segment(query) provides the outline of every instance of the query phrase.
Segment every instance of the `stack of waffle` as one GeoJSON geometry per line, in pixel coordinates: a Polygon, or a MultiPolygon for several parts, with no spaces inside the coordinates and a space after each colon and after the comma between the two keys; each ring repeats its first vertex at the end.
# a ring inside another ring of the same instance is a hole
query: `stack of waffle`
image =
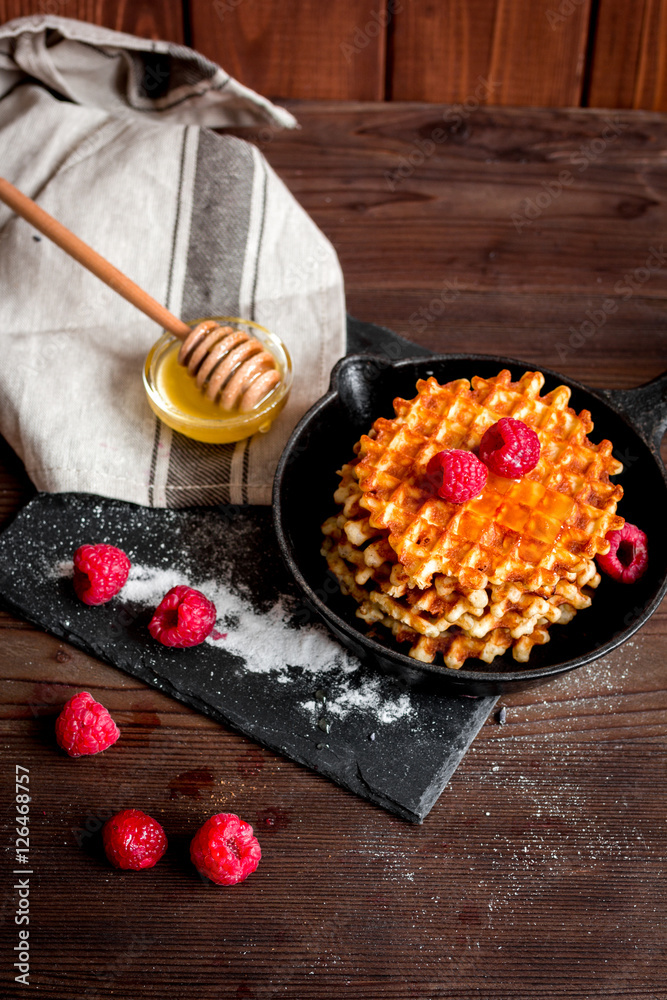
{"type": "Polygon", "coordinates": [[[372,628],[385,625],[399,642],[410,643],[409,656],[428,663],[441,653],[446,666],[457,670],[470,656],[488,663],[511,648],[515,661],[526,662],[534,645],[549,642],[549,625],[569,622],[576,612],[590,605],[592,592],[600,580],[593,558],[610,550],[605,534],[624,525],[615,512],[623,490],[608,479],[622,470],[607,440],[592,445],[587,436],[593,426],[588,410],[577,415],[568,405],[571,391],[563,386],[542,397],[543,375],[530,371],[514,383],[508,370],[491,379],[461,379],[440,386],[434,378],[417,382],[418,395],[412,400],[395,399],[393,419],[378,419],[353,449],[357,456],[340,470],[341,484],[333,497],[341,509],[324,523],[323,553],[343,592],[358,601],[357,615],[372,628]],[[537,432],[542,450],[536,467],[516,481],[490,473],[481,494],[460,505],[438,498],[425,470],[433,455],[447,449],[478,450],[483,433],[507,415],[524,422],[537,432]]]}

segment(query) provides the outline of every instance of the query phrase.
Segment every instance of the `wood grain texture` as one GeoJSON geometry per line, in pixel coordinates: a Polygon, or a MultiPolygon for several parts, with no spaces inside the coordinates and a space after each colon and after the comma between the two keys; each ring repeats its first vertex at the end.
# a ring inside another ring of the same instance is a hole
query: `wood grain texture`
{"type": "MultiPolygon", "coordinates": [[[[667,795],[667,604],[639,632],[611,655],[539,687],[502,696],[507,724],[490,717],[423,826],[413,827],[6,613],[0,617],[0,732],[6,765],[0,772],[0,839],[12,847],[13,765],[30,767],[35,871],[31,901],[32,985],[46,998],[198,1000],[328,1000],[337,995],[355,1000],[667,1000],[665,826],[667,795]],[[202,821],[216,811],[235,811],[253,824],[263,848],[261,866],[245,883],[229,890],[202,884],[188,862],[188,840],[202,821]],[[100,827],[110,813],[133,805],[163,821],[171,848],[154,871],[127,874],[109,868],[100,850],[100,827]],[[97,757],[72,761],[59,753],[53,739],[53,719],[68,696],[84,688],[108,706],[123,732],[117,745],[97,757]]],[[[446,141],[390,190],[386,180],[448,109],[418,106],[334,105],[292,104],[303,129],[263,144],[272,164],[340,250],[351,311],[388,325],[429,347],[500,352],[556,367],[595,385],[634,385],[667,367],[664,321],[667,265],[654,273],[626,300],[614,284],[637,266],[664,226],[667,120],[657,115],[627,112],[618,120],[627,127],[532,224],[517,231],[510,214],[537,193],[607,128],[605,113],[481,110],[448,130],[446,141]],[[557,343],[609,297],[620,305],[596,333],[559,362],[557,343]]],[[[0,453],[5,520],[31,491],[20,465],[8,451],[0,453]]],[[[15,900],[10,889],[0,896],[0,916],[13,946],[15,900]]],[[[11,887],[7,852],[2,853],[3,887],[11,887]]]]}
{"type": "Polygon", "coordinates": [[[323,3],[319,0],[282,0],[278,3],[268,3],[263,0],[194,0],[190,7],[193,46],[221,65],[242,83],[270,97],[291,97],[378,100],[384,96],[385,62],[386,0],[345,0],[335,3],[323,3]]]}
{"type": "Polygon", "coordinates": [[[587,111],[483,109],[465,114],[455,108],[418,105],[293,105],[303,129],[263,145],[265,154],[336,247],[344,269],[348,306],[353,315],[383,323],[434,350],[504,352],[526,360],[535,359],[593,385],[627,386],[645,381],[667,368],[667,341],[664,335],[667,264],[659,235],[667,224],[667,182],[661,164],[667,152],[666,118],[653,114],[609,115],[587,111]],[[610,299],[613,313],[601,308],[610,299]]]}
{"type": "MultiPolygon", "coordinates": [[[[3,685],[1,731],[7,761],[31,768],[34,853],[39,874],[32,900],[34,958],[31,982],[47,997],[110,996],[131,1000],[138,994],[154,997],[330,999],[334,990],[359,1000],[405,1000],[413,997],[578,998],[585,996],[665,1000],[663,829],[666,781],[664,674],[647,678],[642,659],[593,665],[542,689],[506,697],[507,725],[489,720],[425,825],[412,828],[307,772],[55,641],[35,633],[7,650],[21,670],[3,685]],[[204,884],[195,877],[187,858],[189,837],[206,816],[218,811],[235,811],[254,824],[264,855],[256,875],[230,893],[204,884]],[[111,813],[127,806],[138,806],[161,820],[168,832],[171,849],[157,868],[144,876],[110,870],[101,854],[98,830],[111,813]],[[53,740],[53,718],[64,698],[83,686],[108,705],[122,729],[121,742],[99,758],[73,762],[59,754],[53,740]]],[[[643,631],[664,650],[664,617],[661,636],[653,622],[643,631]]],[[[11,796],[4,770],[3,803],[11,796]]]]}
{"type": "Polygon", "coordinates": [[[667,111],[667,0],[642,0],[630,5],[621,0],[600,0],[591,65],[591,82],[589,104],[594,107],[635,108],[667,111]]]}
{"type": "Polygon", "coordinates": [[[405,100],[501,105],[577,106],[580,102],[591,0],[570,3],[571,13],[563,17],[558,16],[559,0],[440,0],[403,0],[397,5],[392,40],[391,98],[405,100]]]}
{"type": "Polygon", "coordinates": [[[0,0],[0,23],[15,18],[34,14],[67,17],[85,21],[148,38],[169,40],[183,43],[183,6],[181,0],[0,0]]]}

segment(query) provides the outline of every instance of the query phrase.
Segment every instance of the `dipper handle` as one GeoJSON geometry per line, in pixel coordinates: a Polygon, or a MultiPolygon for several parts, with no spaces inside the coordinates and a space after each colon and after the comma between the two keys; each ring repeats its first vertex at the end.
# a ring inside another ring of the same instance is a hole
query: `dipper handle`
{"type": "Polygon", "coordinates": [[[189,326],[170,312],[119,270],[4,178],[0,178],[0,199],[13,210],[128,301],[167,331],[184,340],[191,331],[189,326]]]}

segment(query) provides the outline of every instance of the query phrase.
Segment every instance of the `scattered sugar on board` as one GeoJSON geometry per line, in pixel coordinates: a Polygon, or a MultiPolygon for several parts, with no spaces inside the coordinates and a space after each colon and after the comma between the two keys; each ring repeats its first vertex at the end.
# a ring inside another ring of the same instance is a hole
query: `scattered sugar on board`
{"type": "Polygon", "coordinates": [[[216,632],[227,637],[215,639],[210,635],[206,641],[214,647],[223,643],[227,652],[241,656],[246,662],[245,669],[253,673],[286,672],[288,665],[299,666],[307,664],[307,669],[313,673],[328,670],[335,666],[351,672],[357,669],[359,662],[339,647],[322,626],[310,624],[298,630],[289,626],[289,611],[282,598],[266,613],[257,613],[247,602],[227,588],[212,580],[196,581],[185,579],[182,570],[159,570],[145,566],[133,566],[122,594],[124,600],[147,606],[156,606],[167,591],[178,584],[185,584],[202,591],[215,605],[218,613],[216,632]]]}
{"type": "Polygon", "coordinates": [[[47,578],[69,578],[73,577],[74,566],[73,561],[62,561],[57,563],[47,571],[47,578]]]}
{"type": "MultiPolygon", "coordinates": [[[[215,604],[218,616],[214,630],[205,642],[242,658],[245,662],[243,669],[256,674],[271,674],[274,681],[288,685],[294,678],[293,668],[297,667],[320,680],[329,673],[331,698],[326,700],[326,713],[340,720],[355,710],[374,712],[379,723],[389,724],[415,713],[408,694],[402,692],[395,697],[383,695],[379,678],[365,676],[358,660],[335,641],[322,624],[312,622],[297,629],[290,625],[290,608],[282,597],[266,612],[258,614],[247,600],[212,579],[201,581],[189,578],[182,570],[157,568],[134,564],[121,594],[123,602],[148,607],[156,607],[169,589],[179,584],[191,586],[201,591],[215,604]]],[[[314,701],[299,702],[300,709],[312,716],[323,714],[323,705],[314,701]]],[[[72,576],[72,563],[57,563],[50,572],[52,576],[72,576]]]]}
{"type": "Polygon", "coordinates": [[[404,693],[391,701],[382,697],[380,679],[370,677],[361,688],[352,686],[348,681],[344,681],[326,701],[324,705],[314,700],[302,702],[301,706],[305,711],[343,718],[356,709],[375,712],[379,721],[385,723],[393,722],[409,714],[413,709],[408,695],[404,693]]]}

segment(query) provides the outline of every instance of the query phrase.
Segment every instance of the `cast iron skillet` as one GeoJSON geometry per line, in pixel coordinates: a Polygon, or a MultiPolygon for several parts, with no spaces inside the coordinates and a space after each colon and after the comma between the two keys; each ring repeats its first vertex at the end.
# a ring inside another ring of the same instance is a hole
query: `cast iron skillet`
{"type": "Polygon", "coordinates": [[[625,469],[617,479],[626,492],[617,512],[646,532],[649,542],[649,566],[643,578],[633,585],[619,584],[604,575],[590,608],[579,612],[568,625],[550,627],[551,642],[533,649],[529,664],[518,664],[509,653],[487,665],[469,658],[463,670],[453,670],[442,665],[421,663],[407,656],[389,635],[381,643],[366,636],[364,623],[355,617],[356,601],[342,595],[320,552],[321,540],[320,524],[336,509],[332,497],[338,481],[335,471],[352,457],[352,446],[378,416],[393,417],[392,400],[396,397],[413,398],[417,379],[434,375],[440,383],[476,375],[490,377],[507,367],[515,380],[532,366],[522,361],[488,355],[438,355],[389,362],[376,356],[357,354],[342,359],[333,370],[329,392],[312,407],[295,428],[278,466],[274,486],[274,521],[281,552],[289,570],[305,598],[305,603],[357,657],[403,676],[408,681],[469,694],[492,694],[545,680],[595,660],[623,643],[653,614],[667,590],[667,473],[659,457],[660,440],[667,426],[667,373],[634,390],[594,391],[539,365],[546,378],[543,394],[563,383],[572,389],[571,407],[590,410],[595,425],[591,440],[610,439],[625,469]]]}

